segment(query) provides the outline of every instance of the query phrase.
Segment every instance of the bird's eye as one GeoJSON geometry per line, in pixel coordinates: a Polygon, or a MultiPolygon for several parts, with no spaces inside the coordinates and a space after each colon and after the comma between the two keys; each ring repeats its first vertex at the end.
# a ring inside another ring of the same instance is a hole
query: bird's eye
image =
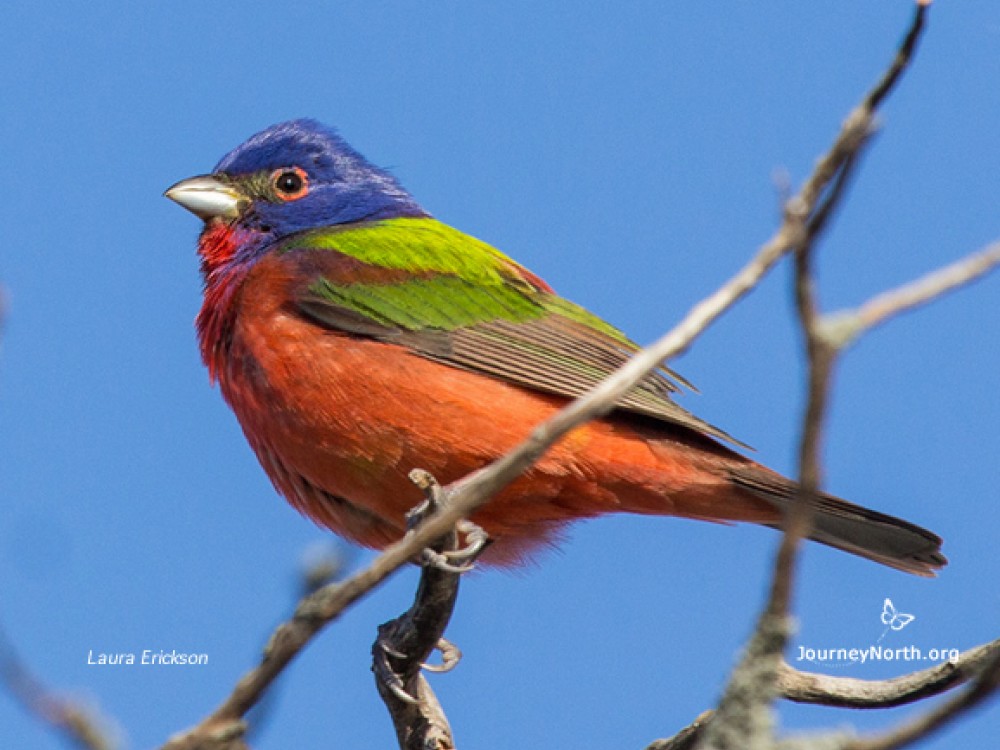
{"type": "Polygon", "coordinates": [[[297,167],[276,170],[272,175],[272,185],[277,196],[284,201],[292,201],[304,197],[308,192],[308,177],[304,170],[297,167]]]}

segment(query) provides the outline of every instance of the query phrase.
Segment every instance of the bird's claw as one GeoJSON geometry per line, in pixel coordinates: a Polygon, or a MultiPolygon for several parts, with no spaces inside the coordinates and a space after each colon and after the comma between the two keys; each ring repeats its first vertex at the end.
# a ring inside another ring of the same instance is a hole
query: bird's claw
{"type": "Polygon", "coordinates": [[[451,563],[447,554],[438,552],[430,548],[424,548],[421,552],[420,563],[426,567],[432,567],[442,572],[459,575],[472,571],[475,567],[472,565],[456,565],[451,563]]]}
{"type": "Polygon", "coordinates": [[[422,668],[435,673],[443,673],[448,672],[454,669],[460,661],[462,657],[462,652],[456,645],[441,637],[435,647],[441,655],[442,659],[441,664],[434,664],[422,663],[422,668]]]}
{"type": "Polygon", "coordinates": [[[456,528],[466,545],[458,549],[439,552],[430,548],[423,548],[421,555],[421,565],[433,567],[441,571],[460,575],[472,571],[474,567],[474,561],[490,542],[490,538],[482,528],[467,520],[462,520],[457,523],[456,528]]]}
{"type": "Polygon", "coordinates": [[[491,543],[491,539],[484,529],[467,519],[462,519],[456,525],[456,529],[466,543],[464,548],[444,553],[451,558],[471,562],[491,543]]]}
{"type": "MultiPolygon", "coordinates": [[[[455,530],[466,546],[456,550],[439,551],[429,548],[423,549],[420,559],[422,565],[433,567],[444,572],[461,575],[474,569],[472,563],[489,543],[490,539],[483,529],[470,521],[464,519],[457,522],[455,530]]],[[[413,469],[408,477],[425,493],[423,501],[411,509],[406,515],[407,532],[412,532],[429,517],[438,511],[444,502],[444,492],[434,476],[422,469],[413,469]]]]}
{"type": "Polygon", "coordinates": [[[407,656],[392,648],[380,638],[376,643],[375,651],[372,668],[378,681],[383,685],[399,700],[410,705],[418,704],[419,700],[407,692],[403,681],[391,665],[388,657],[403,658],[407,656]]]}
{"type": "Polygon", "coordinates": [[[412,531],[417,528],[420,524],[436,510],[438,506],[437,502],[428,497],[420,503],[412,508],[407,512],[405,517],[406,523],[406,528],[408,532],[412,531]]]}
{"type": "Polygon", "coordinates": [[[387,643],[380,641],[378,645],[383,654],[398,659],[405,659],[407,655],[403,652],[388,645],[387,643]]]}
{"type": "MultiPolygon", "coordinates": [[[[396,698],[405,703],[412,705],[420,704],[419,700],[406,691],[404,681],[390,664],[389,657],[400,659],[405,659],[406,655],[388,645],[384,640],[379,639],[376,644],[376,653],[373,662],[373,670],[377,678],[396,698]]],[[[421,663],[421,668],[437,673],[445,673],[455,668],[462,658],[461,650],[451,642],[441,637],[435,647],[442,655],[442,662],[438,664],[421,663]]]]}

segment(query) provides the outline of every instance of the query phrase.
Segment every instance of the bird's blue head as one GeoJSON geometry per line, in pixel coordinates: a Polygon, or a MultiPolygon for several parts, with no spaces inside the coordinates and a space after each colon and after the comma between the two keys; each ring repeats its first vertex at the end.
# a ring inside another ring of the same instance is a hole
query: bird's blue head
{"type": "Polygon", "coordinates": [[[224,157],[211,174],[182,181],[167,191],[168,196],[209,222],[221,219],[257,236],[265,244],[303,230],[358,221],[428,215],[388,172],[371,164],[333,130],[313,120],[301,119],[277,124],[253,136],[224,157]]]}

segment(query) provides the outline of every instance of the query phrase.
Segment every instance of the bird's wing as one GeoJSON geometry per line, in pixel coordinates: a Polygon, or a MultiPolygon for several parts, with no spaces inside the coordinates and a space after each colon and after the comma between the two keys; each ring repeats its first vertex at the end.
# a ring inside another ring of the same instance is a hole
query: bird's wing
{"type": "MultiPolygon", "coordinates": [[[[556,295],[544,282],[490,246],[431,218],[390,220],[326,228],[287,238],[277,250],[303,282],[295,302],[301,314],[329,329],[401,345],[425,357],[547,393],[573,398],[583,394],[627,361],[640,348],[619,331],[586,310],[556,295]]],[[[653,372],[617,403],[618,408],[698,431],[742,446],[737,440],[676,405],[669,396],[687,382],[664,367],[653,372]]]]}

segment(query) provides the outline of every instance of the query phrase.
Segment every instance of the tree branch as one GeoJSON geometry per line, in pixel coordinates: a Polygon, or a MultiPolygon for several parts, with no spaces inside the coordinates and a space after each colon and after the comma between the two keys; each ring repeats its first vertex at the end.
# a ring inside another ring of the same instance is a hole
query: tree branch
{"type": "Polygon", "coordinates": [[[827,178],[808,204],[800,205],[795,197],[785,205],[785,223],[797,222],[794,279],[797,317],[805,339],[808,364],[808,396],[799,451],[799,489],[783,524],[783,534],[776,557],[768,600],[742,657],[730,677],[715,713],[694,747],[718,750],[735,750],[751,745],[772,746],[774,742],[774,722],[771,707],[777,692],[778,668],[791,631],[789,611],[798,543],[809,532],[813,502],[821,482],[820,446],[832,371],[836,353],[820,335],[820,315],[812,274],[812,250],[842,201],[848,182],[873,130],[875,109],[891,91],[910,62],[924,23],[926,5],[918,5],[911,25],[887,73],[848,117],[835,146],[818,167],[827,178]]]}
{"type": "Polygon", "coordinates": [[[670,738],[656,740],[646,747],[645,750],[692,750],[701,738],[704,731],[716,714],[714,710],[707,710],[698,716],[692,723],[670,738]]]}
{"type": "Polygon", "coordinates": [[[80,750],[114,750],[118,744],[108,726],[108,722],[94,709],[85,706],[79,702],[54,694],[33,674],[18,655],[6,634],[0,628],[0,681],[12,696],[25,710],[56,731],[80,750]]]}
{"type": "MultiPolygon", "coordinates": [[[[910,703],[944,692],[972,679],[969,689],[886,735],[858,740],[841,735],[822,738],[848,750],[893,750],[912,744],[1000,690],[1000,639],[969,650],[952,661],[887,680],[869,681],[797,671],[782,660],[773,670],[773,681],[768,684],[768,661],[781,643],[775,628],[787,611],[792,582],[795,542],[809,530],[801,518],[791,521],[779,548],[770,598],[743,660],[734,673],[716,714],[704,713],[694,723],[670,740],[659,740],[646,750],[689,748],[694,737],[697,747],[735,748],[756,734],[771,729],[760,709],[772,694],[798,702],[857,708],[886,708],[910,703]]],[[[800,319],[807,335],[810,363],[809,403],[806,410],[800,460],[801,497],[818,490],[820,465],[818,449],[822,431],[823,406],[834,360],[855,338],[890,317],[930,301],[979,278],[1000,264],[1000,242],[909,284],[880,295],[861,305],[856,312],[821,316],[813,294],[808,253],[799,252],[795,282],[800,319]],[[829,335],[828,331],[838,331],[847,325],[850,335],[829,335]]],[[[809,747],[808,740],[794,741],[788,747],[809,747]]],[[[790,515],[807,504],[799,500],[790,515]]]]}
{"type": "MultiPolygon", "coordinates": [[[[459,536],[454,531],[433,547],[434,554],[426,557],[414,603],[405,614],[379,627],[377,640],[373,647],[373,669],[378,690],[392,718],[400,748],[407,750],[453,750],[455,745],[449,723],[429,684],[420,671],[424,663],[436,648],[442,650],[443,666],[431,668],[437,671],[448,671],[458,663],[460,652],[442,639],[457,600],[462,569],[452,565],[449,560],[459,554],[459,536]]],[[[425,492],[426,504],[414,514],[418,523],[421,514],[435,510],[440,503],[441,489],[436,480],[427,472],[416,470],[410,476],[425,492]]],[[[472,558],[482,550],[480,546],[471,553],[472,558]]],[[[466,564],[472,561],[466,557],[461,563],[466,564]]]]}
{"type": "MultiPolygon", "coordinates": [[[[17,702],[29,713],[58,732],[71,743],[82,750],[114,750],[118,745],[108,727],[108,722],[95,709],[87,707],[76,701],[54,694],[31,671],[20,657],[4,630],[0,627],[0,682],[17,702]]],[[[0,286],[0,346],[7,313],[7,299],[4,289],[0,286]]]]}
{"type": "Polygon", "coordinates": [[[896,729],[881,735],[853,740],[845,745],[845,750],[895,750],[917,742],[956,719],[962,714],[978,705],[1000,689],[1000,652],[994,652],[989,658],[980,673],[970,686],[960,694],[905,723],[896,729]]]}
{"type": "Polygon", "coordinates": [[[840,349],[854,342],[857,337],[892,318],[936,299],[951,291],[981,278],[1000,264],[1000,242],[994,242],[982,250],[914,281],[890,291],[877,295],[854,310],[831,313],[822,321],[822,336],[830,345],[840,349]]]}
{"type": "MultiPolygon", "coordinates": [[[[837,205],[861,146],[846,160],[829,198],[810,222],[804,243],[796,250],[795,294],[798,319],[805,338],[809,370],[808,400],[800,446],[800,490],[788,516],[777,558],[770,598],[744,658],[732,677],[718,709],[697,747],[729,748],[761,740],[763,746],[775,746],[768,714],[763,711],[778,684],[778,670],[773,671],[774,683],[768,683],[768,663],[776,654],[765,647],[769,643],[783,650],[781,625],[788,612],[798,541],[809,532],[811,507],[821,483],[820,445],[834,362],[845,346],[856,336],[893,315],[939,297],[946,292],[979,277],[1000,263],[1000,247],[992,247],[905,287],[876,297],[852,315],[832,316],[833,322],[821,315],[813,282],[812,257],[815,237],[837,205]]],[[[980,672],[969,689],[889,733],[866,739],[851,739],[842,734],[808,739],[791,739],[780,743],[784,747],[844,747],[853,750],[895,750],[915,742],[979,703],[1000,688],[1000,652],[990,648],[977,653],[980,672]]],[[[906,676],[890,686],[882,685],[885,697],[900,702],[928,693],[932,684],[940,691],[958,682],[941,674],[947,669],[906,676]]],[[[905,66],[919,36],[927,3],[920,3],[912,26],[891,69],[869,100],[877,102],[885,96],[905,66]]],[[[850,685],[826,683],[823,688],[858,689],[860,681],[850,685]]],[[[813,696],[820,702],[830,701],[831,695],[813,696]]],[[[786,664],[784,677],[791,676],[786,664]]]]}
{"type": "Polygon", "coordinates": [[[961,653],[958,657],[927,669],[884,680],[868,680],[839,677],[797,670],[786,663],[779,665],[777,686],[780,696],[795,702],[864,709],[881,709],[899,706],[940,694],[972,679],[1000,652],[1000,638],[961,653]]]}
{"type": "MultiPolygon", "coordinates": [[[[778,665],[776,687],[778,696],[794,702],[845,708],[868,709],[884,709],[908,704],[941,694],[982,674],[1000,653],[1000,639],[964,651],[954,659],[923,670],[884,680],[868,680],[838,677],[797,670],[783,661],[778,665]]],[[[690,726],[668,739],[655,740],[645,750],[690,750],[714,717],[715,711],[704,711],[690,726]]],[[[873,750],[862,747],[856,750],[873,750]]]]}

